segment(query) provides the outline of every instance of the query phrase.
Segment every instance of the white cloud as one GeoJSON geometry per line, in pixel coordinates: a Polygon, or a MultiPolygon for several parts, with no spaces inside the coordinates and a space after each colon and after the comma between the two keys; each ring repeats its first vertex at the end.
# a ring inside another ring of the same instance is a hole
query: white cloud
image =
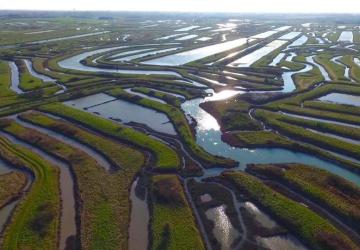
{"type": "Polygon", "coordinates": [[[167,11],[218,12],[262,12],[309,13],[331,12],[336,13],[360,13],[360,0],[303,0],[299,1],[287,0],[100,0],[62,0],[58,1],[40,0],[1,0],[0,9],[20,9],[61,10],[110,10],[114,11],[119,10],[163,11],[167,11]]]}

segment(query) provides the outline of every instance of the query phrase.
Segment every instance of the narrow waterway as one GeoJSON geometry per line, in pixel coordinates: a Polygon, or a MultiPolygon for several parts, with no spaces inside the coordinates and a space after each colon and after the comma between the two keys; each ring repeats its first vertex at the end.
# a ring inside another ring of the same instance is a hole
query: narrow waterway
{"type": "Polygon", "coordinates": [[[156,111],[139,105],[128,102],[123,100],[117,99],[112,100],[112,96],[104,94],[98,94],[76,99],[64,103],[66,104],[79,109],[94,113],[108,119],[119,121],[123,123],[134,122],[147,125],[147,126],[156,131],[159,132],[172,135],[177,135],[176,131],[173,125],[165,114],[156,111]],[[93,105],[96,103],[98,105],[93,105]]]}
{"type": "Polygon", "coordinates": [[[40,79],[45,82],[55,82],[56,80],[48,76],[41,74],[37,73],[33,68],[33,66],[32,61],[28,59],[25,59],[23,60],[30,74],[35,77],[40,79]]]}
{"type": "Polygon", "coordinates": [[[174,76],[181,77],[179,74],[173,71],[155,70],[139,70],[133,69],[129,70],[125,69],[110,69],[94,67],[85,65],[80,62],[84,60],[88,57],[118,49],[129,48],[128,46],[117,46],[119,47],[114,47],[94,50],[81,53],[77,55],[67,58],[63,60],[58,63],[61,68],[67,69],[87,72],[106,73],[132,74],[155,75],[170,75],[174,76]]]}
{"type": "MultiPolygon", "coordinates": [[[[34,147],[27,143],[19,140],[13,136],[0,131],[0,135],[5,137],[13,143],[24,147],[32,151],[51,163],[53,165],[59,167],[60,173],[60,180],[61,202],[61,212],[60,235],[60,249],[62,250],[66,248],[66,242],[68,238],[76,236],[76,223],[75,219],[76,215],[75,208],[75,197],[74,199],[75,192],[74,181],[70,170],[70,166],[64,162],[63,162],[39,149],[34,147]]],[[[11,204],[6,208],[7,212],[11,212],[16,205],[16,204],[11,204]]]]}
{"type": "Polygon", "coordinates": [[[222,250],[227,250],[234,249],[233,246],[234,241],[240,236],[240,234],[233,226],[230,220],[226,214],[225,212],[226,206],[224,205],[220,205],[222,206],[215,207],[208,210],[205,213],[208,219],[212,221],[214,225],[213,233],[215,237],[220,244],[222,250]]]}
{"type": "Polygon", "coordinates": [[[320,71],[325,81],[331,81],[331,79],[328,73],[324,67],[316,62],[315,63],[314,57],[316,56],[310,56],[305,58],[307,62],[312,64],[319,68],[320,71]]]}
{"type": "Polygon", "coordinates": [[[68,89],[67,88],[65,85],[61,84],[55,79],[43,74],[41,74],[37,72],[34,70],[32,61],[28,59],[24,59],[24,62],[27,68],[31,75],[42,80],[44,82],[50,82],[55,84],[62,89],[57,92],[54,94],[59,94],[64,92],[68,89]]]}
{"type": "MultiPolygon", "coordinates": [[[[6,223],[10,218],[13,211],[16,206],[20,201],[23,197],[19,197],[19,198],[7,204],[3,207],[0,210],[0,233],[2,233],[4,229],[4,227],[6,223]]],[[[14,171],[15,172],[20,170],[16,168],[14,168],[7,163],[0,159],[0,175],[3,175],[14,171]]],[[[27,184],[22,191],[26,191],[30,186],[32,182],[32,178],[28,173],[24,172],[26,174],[27,180],[27,184]]]]}
{"type": "Polygon", "coordinates": [[[343,64],[340,60],[343,56],[337,56],[333,58],[332,57],[331,62],[332,62],[344,68],[345,68],[344,73],[344,77],[348,79],[352,82],[354,82],[354,81],[350,75],[350,69],[347,65],[343,64]]]}
{"type": "Polygon", "coordinates": [[[112,168],[112,165],[103,155],[92,148],[91,147],[79,142],[76,140],[69,137],[63,135],[59,133],[43,127],[35,125],[31,123],[22,120],[17,117],[19,116],[12,116],[16,121],[19,124],[27,128],[29,128],[49,136],[58,140],[62,142],[63,143],[70,145],[84,152],[94,159],[98,164],[108,171],[112,168]]]}
{"type": "MultiPolygon", "coordinates": [[[[221,133],[219,124],[214,117],[199,107],[202,102],[209,101],[213,98],[216,99],[217,93],[211,98],[203,99],[196,99],[187,101],[181,105],[186,115],[193,117],[197,121],[196,134],[197,143],[210,153],[232,159],[239,162],[238,170],[244,170],[247,164],[253,163],[257,164],[274,163],[299,163],[307,165],[311,165],[319,168],[327,170],[359,185],[360,185],[360,176],[349,171],[335,164],[312,155],[278,148],[254,148],[256,149],[238,148],[232,147],[221,140],[221,133]]],[[[224,168],[220,168],[216,169],[209,169],[205,171],[203,178],[212,176],[216,176],[223,172],[224,168]]]]}
{"type": "MultiPolygon", "coordinates": [[[[299,74],[308,72],[312,70],[313,68],[313,66],[309,64],[305,64],[305,67],[302,69],[298,71],[287,71],[282,74],[282,77],[284,84],[283,88],[281,92],[286,93],[292,92],[292,91],[296,90],[296,86],[293,78],[295,74],[299,74]]],[[[286,61],[291,62],[296,55],[295,53],[291,53],[286,59],[286,61]]]]}
{"type": "Polygon", "coordinates": [[[19,88],[20,80],[20,75],[19,70],[15,62],[11,61],[9,64],[11,71],[11,84],[10,89],[14,91],[15,93],[19,94],[23,94],[24,92],[19,88]]]}
{"type": "Polygon", "coordinates": [[[147,192],[145,195],[145,199],[143,200],[139,198],[136,194],[136,190],[138,183],[139,179],[136,179],[133,183],[131,187],[130,193],[131,207],[131,215],[129,229],[129,250],[148,250],[148,233],[149,235],[148,229],[150,217],[149,212],[147,201],[147,192]]]}

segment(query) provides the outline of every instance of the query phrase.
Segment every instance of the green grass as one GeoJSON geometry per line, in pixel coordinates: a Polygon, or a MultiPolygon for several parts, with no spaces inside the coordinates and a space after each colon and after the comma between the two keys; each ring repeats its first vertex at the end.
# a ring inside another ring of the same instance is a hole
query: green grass
{"type": "Polygon", "coordinates": [[[334,31],[336,32],[332,32],[328,33],[327,37],[332,43],[336,43],[338,40],[340,36],[341,32],[342,31],[334,31]]]}
{"type": "Polygon", "coordinates": [[[20,81],[19,88],[24,91],[27,91],[34,90],[48,86],[48,85],[52,83],[46,83],[42,81],[42,80],[31,75],[26,66],[24,61],[22,60],[16,60],[15,62],[19,69],[20,77],[20,81]]]}
{"type": "Polygon", "coordinates": [[[1,249],[56,249],[58,243],[61,201],[60,203],[59,174],[59,170],[32,152],[19,146],[12,144],[7,139],[0,137],[0,156],[7,161],[13,166],[21,169],[25,168],[34,174],[34,180],[29,191],[21,201],[15,210],[9,224],[5,229],[1,245],[1,249]],[[45,214],[50,216],[51,220],[44,223],[40,230],[35,230],[32,224],[38,223],[45,214]]]}
{"type": "Polygon", "coordinates": [[[339,125],[326,122],[323,122],[305,119],[297,118],[289,116],[284,115],[280,115],[278,120],[288,123],[296,125],[304,128],[308,128],[316,130],[323,132],[337,135],[357,140],[360,140],[360,129],[358,128],[346,126],[339,125]]]}
{"type": "Polygon", "coordinates": [[[291,62],[285,60],[286,58],[286,57],[277,65],[280,67],[284,67],[288,68],[292,71],[299,71],[305,68],[305,65],[301,63],[291,61],[291,62]]]}
{"type": "Polygon", "coordinates": [[[275,107],[274,108],[279,104],[289,104],[296,105],[300,106],[303,102],[316,99],[320,97],[324,96],[330,93],[342,93],[347,94],[360,95],[360,87],[355,84],[348,83],[346,84],[333,83],[330,83],[326,84],[306,92],[298,93],[288,98],[282,99],[278,101],[273,102],[267,106],[271,107],[275,107]]]}
{"type": "Polygon", "coordinates": [[[144,94],[164,101],[168,104],[179,108],[181,104],[181,99],[172,95],[163,93],[158,91],[143,87],[136,87],[131,89],[135,92],[136,92],[144,94]]]}
{"type": "Polygon", "coordinates": [[[25,174],[21,172],[11,172],[1,175],[0,176],[0,208],[2,208],[7,204],[13,200],[17,199],[19,197],[28,180],[25,174]]]}
{"type": "Polygon", "coordinates": [[[301,126],[294,125],[288,121],[292,118],[283,119],[283,115],[263,110],[256,110],[256,117],[264,122],[271,127],[284,134],[292,138],[297,139],[316,146],[352,157],[356,159],[360,159],[360,146],[356,145],[337,139],[316,133],[310,131],[306,129],[301,126]]]}
{"type": "Polygon", "coordinates": [[[89,79],[88,77],[79,75],[71,75],[58,72],[55,71],[45,70],[45,66],[46,67],[48,63],[48,59],[44,58],[36,57],[37,58],[32,58],[33,66],[35,71],[41,74],[43,74],[56,79],[63,83],[75,82],[80,80],[89,79]]]}
{"type": "Polygon", "coordinates": [[[0,105],[3,106],[10,105],[15,103],[19,101],[20,99],[16,94],[15,92],[10,89],[11,83],[11,70],[8,62],[0,60],[0,105]]]}
{"type": "Polygon", "coordinates": [[[257,204],[266,211],[273,215],[275,218],[286,226],[310,246],[314,249],[357,249],[354,243],[325,219],[299,203],[292,200],[273,190],[264,184],[259,180],[243,172],[226,172],[221,175],[220,179],[228,182],[232,184],[236,190],[247,195],[248,198],[257,204]]]}
{"type": "Polygon", "coordinates": [[[255,131],[261,129],[261,125],[256,121],[251,118],[248,113],[251,106],[250,104],[236,97],[227,99],[226,101],[213,101],[201,103],[200,107],[209,113],[216,118],[221,127],[222,131],[229,131],[244,130],[255,131]]]}
{"type": "Polygon", "coordinates": [[[123,89],[118,88],[106,92],[111,95],[140,105],[145,107],[150,108],[162,113],[166,114],[174,126],[185,145],[189,148],[190,152],[208,165],[212,166],[227,165],[232,165],[235,163],[232,161],[224,158],[211,155],[198,145],[193,134],[185,116],[183,112],[178,108],[165,104],[160,103],[146,98],[142,98],[125,92],[123,89]]]}
{"type": "Polygon", "coordinates": [[[151,249],[183,250],[194,249],[198,250],[205,249],[191,209],[185,195],[182,185],[176,175],[158,175],[151,177],[150,192],[152,213],[151,228],[152,245],[151,249]]]}
{"type": "Polygon", "coordinates": [[[360,118],[354,115],[344,114],[337,112],[329,111],[325,112],[322,110],[315,109],[309,108],[303,108],[292,105],[280,105],[280,110],[296,114],[312,117],[319,118],[336,121],[342,122],[350,124],[360,125],[360,118]]]}
{"type": "MultiPolygon", "coordinates": [[[[307,72],[302,73],[298,73],[294,75],[294,81],[296,85],[297,89],[303,90],[313,86],[314,85],[324,80],[324,78],[321,73],[320,69],[314,65],[313,69],[307,72]]],[[[294,59],[295,62],[302,63],[306,63],[306,61],[305,56],[296,56],[294,59]]]]}
{"type": "Polygon", "coordinates": [[[206,212],[210,209],[225,205],[225,212],[229,219],[232,225],[237,231],[241,233],[242,229],[240,224],[238,220],[238,212],[233,201],[233,198],[230,192],[225,188],[215,183],[202,182],[198,182],[192,179],[187,182],[188,187],[191,194],[191,197],[195,205],[209,239],[212,249],[217,250],[221,250],[221,245],[215,236],[213,230],[215,226],[214,221],[207,217],[206,212]],[[201,196],[206,194],[211,196],[211,200],[205,202],[201,200],[201,196]]]}
{"type": "Polygon", "coordinates": [[[170,85],[164,82],[165,83],[161,83],[152,85],[150,86],[154,88],[159,90],[164,91],[171,93],[178,94],[183,96],[188,100],[192,99],[197,98],[203,97],[205,95],[204,90],[191,87],[187,87],[182,84],[184,86],[176,86],[170,85]]]}
{"type": "Polygon", "coordinates": [[[339,60],[342,62],[350,68],[350,75],[355,81],[359,83],[360,81],[360,66],[355,63],[354,60],[354,56],[349,55],[345,55],[339,60]]]}
{"type": "Polygon", "coordinates": [[[333,103],[318,101],[307,101],[304,103],[304,107],[314,109],[325,111],[336,112],[343,114],[356,115],[354,116],[360,115],[360,107],[350,105],[333,103]]]}
{"type": "Polygon", "coordinates": [[[347,81],[350,79],[348,79],[344,76],[345,72],[345,67],[335,63],[330,60],[333,58],[333,55],[329,54],[320,54],[314,58],[314,61],[318,63],[324,67],[329,74],[332,80],[336,81],[337,80],[343,81],[347,81]]]}
{"type": "Polygon", "coordinates": [[[180,159],[175,151],[166,145],[142,133],[109,120],[69,107],[59,103],[53,103],[47,105],[41,106],[40,110],[54,114],[81,124],[93,130],[128,143],[137,147],[145,149],[153,153],[156,159],[154,164],[154,168],[165,171],[172,171],[180,168],[180,159]]]}
{"type": "Polygon", "coordinates": [[[123,171],[133,171],[133,166],[143,165],[145,161],[144,157],[142,153],[124,144],[116,143],[112,140],[107,139],[101,136],[90,133],[71,124],[67,122],[61,120],[57,120],[45,115],[35,111],[26,113],[20,115],[19,118],[26,121],[49,129],[74,139],[94,149],[104,155],[108,159],[109,159],[114,166],[115,169],[120,169],[123,171]]]}
{"type": "Polygon", "coordinates": [[[15,93],[10,89],[11,83],[11,70],[9,66],[8,62],[0,60],[0,96],[2,97],[1,99],[8,96],[13,96],[15,93]]]}
{"type": "Polygon", "coordinates": [[[291,147],[292,142],[284,137],[270,131],[242,131],[240,132],[223,134],[222,139],[231,145],[237,147],[253,147],[251,148],[258,147],[287,147],[285,148],[291,147]]]}
{"type": "Polygon", "coordinates": [[[347,223],[359,229],[360,221],[360,189],[352,183],[338,176],[314,167],[296,164],[282,164],[280,165],[254,165],[248,166],[247,170],[259,174],[264,175],[268,178],[284,183],[292,189],[294,189],[304,194],[320,205],[324,206],[333,211],[343,219],[347,223]]]}
{"type": "Polygon", "coordinates": [[[240,132],[228,133],[222,135],[222,140],[230,145],[234,147],[249,148],[284,148],[296,152],[301,152],[312,155],[316,155],[318,157],[327,161],[335,162],[341,166],[348,169],[352,171],[359,171],[360,165],[353,162],[336,156],[332,154],[327,151],[306,143],[302,143],[297,141],[293,141],[290,139],[271,131],[238,131],[240,132]]]}
{"type": "MultiPolygon", "coordinates": [[[[143,162],[141,158],[125,166],[125,170],[114,173],[109,172],[99,165],[96,160],[87,154],[80,150],[46,135],[31,129],[26,128],[14,122],[10,122],[2,129],[7,132],[69,163],[75,176],[75,185],[77,197],[81,197],[81,206],[77,208],[80,220],[81,220],[80,237],[81,246],[86,249],[127,249],[128,226],[130,215],[130,208],[128,191],[135,174],[140,168],[143,162]]],[[[99,144],[110,143],[112,142],[97,136],[99,144]]],[[[122,148],[113,143],[113,150],[117,150],[119,155],[122,151],[122,148]]],[[[111,160],[120,165],[115,157],[111,160]]],[[[110,155],[106,147],[103,151],[110,155]]]]}

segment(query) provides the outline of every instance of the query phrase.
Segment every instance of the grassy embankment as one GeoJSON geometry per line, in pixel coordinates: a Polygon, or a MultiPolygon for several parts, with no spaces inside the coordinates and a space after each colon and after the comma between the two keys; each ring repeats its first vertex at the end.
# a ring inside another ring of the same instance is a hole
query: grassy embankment
{"type": "Polygon", "coordinates": [[[205,249],[201,236],[196,224],[190,205],[187,200],[181,183],[177,176],[173,175],[158,175],[151,177],[150,191],[151,205],[151,230],[152,244],[151,249],[174,249],[178,250],[182,249],[186,250],[191,249],[205,249]]]}
{"type": "Polygon", "coordinates": [[[345,67],[335,63],[330,60],[333,58],[333,55],[329,54],[321,54],[315,57],[314,56],[314,61],[323,66],[329,74],[332,80],[335,81],[350,81],[344,76],[345,72],[345,67]]]}
{"type": "Polygon", "coordinates": [[[11,84],[11,70],[9,66],[8,62],[0,60],[0,105],[3,106],[12,104],[17,102],[19,98],[16,95],[10,88],[11,84]]]}
{"type": "Polygon", "coordinates": [[[19,70],[20,76],[20,81],[19,88],[24,91],[27,91],[34,90],[50,86],[53,83],[47,83],[38,78],[33,76],[29,71],[23,60],[16,60],[15,62],[19,70]]]}
{"type": "Polygon", "coordinates": [[[68,132],[71,127],[78,134],[77,138],[88,142],[97,140],[97,144],[93,147],[109,144],[112,148],[102,147],[102,150],[118,165],[122,164],[122,170],[113,174],[108,172],[93,158],[80,150],[46,135],[31,129],[29,129],[10,121],[3,129],[7,132],[69,163],[71,169],[75,176],[76,200],[80,224],[80,243],[83,248],[88,249],[125,249],[127,246],[129,214],[130,208],[128,191],[134,176],[137,171],[139,171],[144,161],[140,153],[133,151],[125,151],[123,147],[101,137],[95,136],[71,126],[67,126],[68,132]],[[126,159],[129,155],[130,159],[126,159]]]}
{"type": "Polygon", "coordinates": [[[353,37],[354,35],[353,41],[355,44],[359,44],[360,42],[360,32],[355,30],[351,31],[353,32],[353,37]]]}
{"type": "Polygon", "coordinates": [[[319,43],[315,36],[313,36],[309,34],[307,35],[308,39],[305,44],[306,45],[312,45],[316,44],[317,45],[319,43]]]}
{"type": "Polygon", "coordinates": [[[337,31],[333,32],[329,32],[326,37],[327,38],[333,43],[336,43],[338,40],[340,36],[341,32],[342,31],[337,31]]]}
{"type": "Polygon", "coordinates": [[[296,105],[299,105],[304,102],[315,99],[330,93],[342,93],[347,94],[360,95],[360,89],[356,84],[346,83],[348,84],[332,83],[328,83],[310,91],[300,93],[295,96],[272,103],[270,106],[274,106],[276,104],[280,103],[284,103],[296,105]]]}
{"type": "Polygon", "coordinates": [[[305,195],[317,203],[328,208],[333,211],[343,219],[347,223],[355,227],[359,230],[360,220],[360,189],[352,183],[336,175],[332,174],[327,171],[319,169],[314,167],[296,164],[280,164],[278,165],[251,165],[247,167],[247,171],[257,174],[263,175],[273,180],[278,181],[305,195]]]}
{"type": "Polygon", "coordinates": [[[292,71],[299,71],[305,68],[305,65],[303,63],[295,62],[294,60],[290,61],[285,60],[291,55],[289,54],[288,54],[279,62],[278,67],[285,67],[292,71]]]}
{"type": "Polygon", "coordinates": [[[215,183],[198,182],[194,180],[190,180],[188,183],[189,190],[191,194],[192,199],[197,209],[199,215],[204,226],[213,250],[221,250],[221,245],[215,236],[213,230],[215,226],[214,221],[210,220],[206,215],[206,213],[209,209],[221,206],[223,205],[226,206],[225,212],[229,219],[232,225],[238,232],[242,232],[242,229],[238,220],[238,212],[234,204],[232,196],[230,192],[223,187],[215,183]],[[200,197],[204,195],[209,195],[210,200],[203,201],[200,197]]]}
{"type": "Polygon", "coordinates": [[[46,91],[52,89],[52,87],[41,89],[41,93],[35,93],[39,91],[32,91],[28,93],[21,95],[22,99],[18,102],[14,104],[8,105],[2,108],[0,112],[1,116],[6,116],[11,114],[20,113],[27,110],[34,109],[39,106],[49,103],[68,100],[73,98],[77,98],[88,95],[94,94],[105,91],[114,87],[113,85],[109,84],[99,85],[78,89],[70,89],[64,93],[58,95],[54,95],[46,91]]]}
{"type": "Polygon", "coordinates": [[[93,130],[124,142],[146,150],[151,152],[154,154],[155,158],[154,168],[161,171],[173,171],[180,168],[180,159],[176,152],[171,148],[157,140],[150,137],[145,134],[112,121],[102,118],[96,116],[58,103],[47,104],[38,108],[43,111],[51,113],[80,124],[93,130]]]}
{"type": "Polygon", "coordinates": [[[235,162],[225,158],[214,156],[208,153],[197,144],[193,134],[185,116],[183,112],[179,109],[173,106],[168,105],[157,102],[152,100],[127,93],[123,89],[118,88],[106,92],[111,95],[145,107],[150,108],[162,113],[166,114],[174,126],[185,145],[189,148],[190,152],[197,157],[208,166],[217,166],[221,165],[228,166],[234,166],[235,162]]]}
{"type": "Polygon", "coordinates": [[[13,96],[16,94],[10,89],[11,83],[11,70],[9,66],[8,62],[4,61],[0,61],[0,95],[2,98],[7,97],[13,96]]]}
{"type": "Polygon", "coordinates": [[[114,170],[120,170],[118,171],[112,172],[110,179],[114,179],[118,188],[117,192],[120,198],[119,200],[124,208],[124,210],[118,218],[122,227],[123,232],[120,237],[121,244],[126,245],[127,239],[127,235],[126,230],[128,226],[130,205],[129,200],[129,195],[128,191],[135,174],[140,170],[140,168],[145,162],[144,156],[138,151],[126,145],[120,143],[116,143],[112,140],[106,138],[97,134],[94,134],[62,120],[57,120],[43,114],[36,112],[22,114],[19,118],[21,119],[57,132],[74,139],[100,152],[110,161],[113,166],[114,170]]]}
{"type": "Polygon", "coordinates": [[[176,94],[183,96],[184,96],[184,98],[188,100],[196,98],[200,98],[207,94],[202,90],[204,89],[199,89],[195,87],[191,86],[187,86],[181,85],[183,86],[177,86],[173,84],[170,85],[166,82],[155,82],[155,80],[151,87],[158,90],[176,94]]]}
{"type": "Polygon", "coordinates": [[[58,80],[59,81],[65,84],[67,83],[76,82],[83,80],[89,80],[90,78],[86,76],[79,75],[75,75],[67,74],[60,72],[48,70],[44,69],[48,67],[48,59],[44,58],[36,57],[37,58],[32,58],[33,66],[35,71],[41,74],[43,74],[58,80]]]}
{"type": "Polygon", "coordinates": [[[359,107],[353,107],[355,106],[337,104],[326,102],[315,101],[313,100],[325,95],[331,93],[339,93],[355,95],[360,95],[360,88],[354,84],[348,84],[327,84],[310,91],[302,93],[292,97],[273,102],[267,105],[267,109],[268,108],[275,110],[281,110],[287,112],[313,117],[322,118],[352,124],[360,124],[360,120],[356,117],[360,111],[359,107]],[[304,107],[300,107],[302,103],[304,107]]]}
{"type": "Polygon", "coordinates": [[[239,100],[236,96],[225,101],[216,101],[206,102],[199,105],[205,110],[213,116],[214,116],[220,125],[222,131],[248,130],[255,131],[261,129],[261,125],[250,117],[249,114],[250,104],[244,101],[239,100]]]}
{"type": "MultiPolygon", "coordinates": [[[[171,80],[180,79],[179,77],[171,75],[166,75],[162,74],[156,75],[150,74],[152,75],[145,75],[141,73],[137,74],[131,74],[112,72],[86,72],[79,70],[67,69],[60,67],[59,62],[66,59],[81,53],[85,51],[78,51],[67,53],[59,54],[47,61],[48,68],[53,71],[65,73],[71,75],[84,76],[91,77],[91,81],[95,80],[96,78],[100,80],[103,79],[123,79],[124,81],[133,80],[143,80],[145,81],[153,79],[171,80]]],[[[135,68],[127,66],[119,68],[115,65],[105,65],[93,64],[92,61],[90,65],[96,66],[99,68],[103,68],[117,70],[123,69],[128,70],[133,70],[135,68]]],[[[138,67],[135,70],[157,70],[161,71],[166,70],[163,66],[152,66],[148,66],[138,67]]],[[[87,79],[84,79],[85,83],[86,83],[87,79]]],[[[97,54],[99,57],[102,54],[97,54]]],[[[74,82],[78,85],[79,83],[74,82]]]]}
{"type": "Polygon", "coordinates": [[[162,100],[168,104],[176,107],[179,108],[181,104],[181,99],[172,95],[156,91],[152,90],[148,88],[142,87],[136,87],[131,89],[135,92],[141,93],[161,100],[162,100]]]}
{"type": "Polygon", "coordinates": [[[26,186],[28,180],[27,179],[25,174],[21,172],[12,172],[1,175],[0,176],[0,208],[2,208],[9,203],[14,200],[15,200],[20,197],[24,187],[26,186]]]}
{"type": "MultiPolygon", "coordinates": [[[[324,78],[321,73],[320,69],[314,65],[313,69],[309,71],[302,73],[295,74],[293,77],[297,89],[302,90],[307,89],[324,80],[324,78]]],[[[305,56],[301,55],[294,57],[294,61],[300,63],[305,63],[307,62],[305,56]]]]}
{"type": "Polygon", "coordinates": [[[59,170],[32,152],[19,146],[10,143],[7,139],[0,137],[0,156],[15,168],[24,169],[32,173],[34,179],[32,184],[26,195],[20,202],[16,208],[10,220],[8,225],[5,229],[1,243],[1,249],[36,249],[40,246],[46,249],[56,249],[58,243],[60,216],[60,206],[61,208],[59,181],[59,170]]]}
{"type": "Polygon", "coordinates": [[[54,131],[74,139],[94,149],[105,156],[109,160],[113,166],[114,170],[130,171],[132,169],[126,169],[133,166],[140,165],[140,166],[144,164],[144,156],[139,152],[135,150],[124,144],[119,143],[101,136],[87,131],[67,122],[60,120],[55,119],[48,116],[38,112],[32,111],[20,115],[19,117],[20,119],[31,123],[54,131]]]}
{"type": "Polygon", "coordinates": [[[346,236],[329,223],[329,222],[303,205],[288,198],[270,188],[254,177],[242,172],[225,172],[220,176],[220,180],[230,183],[237,191],[246,195],[250,200],[254,202],[266,211],[272,215],[280,222],[288,228],[308,245],[315,249],[323,250],[328,249],[357,249],[356,245],[346,236]]]}
{"type": "Polygon", "coordinates": [[[352,106],[353,105],[339,104],[327,102],[315,101],[308,101],[304,103],[304,107],[313,109],[317,110],[321,110],[326,112],[330,111],[331,112],[338,112],[340,115],[341,117],[341,114],[345,114],[352,115],[356,116],[360,114],[360,107],[352,106]]]}
{"type": "MultiPolygon", "coordinates": [[[[307,108],[303,108],[291,105],[281,105],[280,110],[287,112],[289,112],[295,114],[324,119],[330,120],[337,121],[350,124],[360,125],[360,120],[358,116],[346,114],[342,114],[338,112],[328,111],[324,112],[324,110],[316,109],[311,107],[311,108],[305,107],[307,108]]],[[[327,107],[322,107],[325,109],[327,107]]],[[[328,107],[331,107],[330,104],[328,107]]]]}
{"type": "Polygon", "coordinates": [[[228,134],[223,134],[222,138],[225,142],[234,147],[249,148],[282,148],[314,155],[322,159],[336,163],[343,167],[355,172],[359,171],[360,165],[349,160],[338,157],[325,150],[323,150],[318,147],[305,143],[290,140],[290,139],[278,134],[271,131],[244,131],[228,134]]]}
{"type": "MultiPolygon", "coordinates": [[[[264,122],[268,125],[281,133],[286,135],[290,137],[319,147],[325,149],[352,157],[356,159],[360,159],[360,146],[352,144],[348,142],[334,138],[310,131],[306,129],[301,126],[295,125],[291,122],[295,119],[289,118],[284,119],[284,115],[279,114],[263,110],[256,110],[256,117],[264,122]]],[[[359,171],[359,166],[355,168],[350,170],[359,171]]]]}
{"type": "Polygon", "coordinates": [[[355,63],[354,60],[354,56],[350,55],[345,55],[339,60],[350,68],[350,75],[355,81],[359,83],[360,81],[360,66],[355,63]]]}
{"type": "Polygon", "coordinates": [[[280,115],[276,118],[283,122],[299,126],[305,128],[316,130],[321,132],[328,133],[356,140],[360,140],[360,129],[358,128],[347,126],[340,125],[327,122],[323,122],[305,119],[298,118],[285,115],[280,115]]]}

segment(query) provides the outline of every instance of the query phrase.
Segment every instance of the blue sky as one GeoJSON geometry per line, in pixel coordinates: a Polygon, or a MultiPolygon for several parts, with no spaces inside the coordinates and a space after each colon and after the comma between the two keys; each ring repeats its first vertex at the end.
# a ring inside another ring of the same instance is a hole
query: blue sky
{"type": "Polygon", "coordinates": [[[323,12],[342,13],[360,13],[360,0],[270,0],[59,0],[52,1],[46,0],[1,0],[0,9],[25,9],[29,10],[33,9],[48,10],[111,10],[115,11],[120,10],[158,11],[172,11],[215,12],[262,12],[309,13],[319,13],[323,12]]]}

